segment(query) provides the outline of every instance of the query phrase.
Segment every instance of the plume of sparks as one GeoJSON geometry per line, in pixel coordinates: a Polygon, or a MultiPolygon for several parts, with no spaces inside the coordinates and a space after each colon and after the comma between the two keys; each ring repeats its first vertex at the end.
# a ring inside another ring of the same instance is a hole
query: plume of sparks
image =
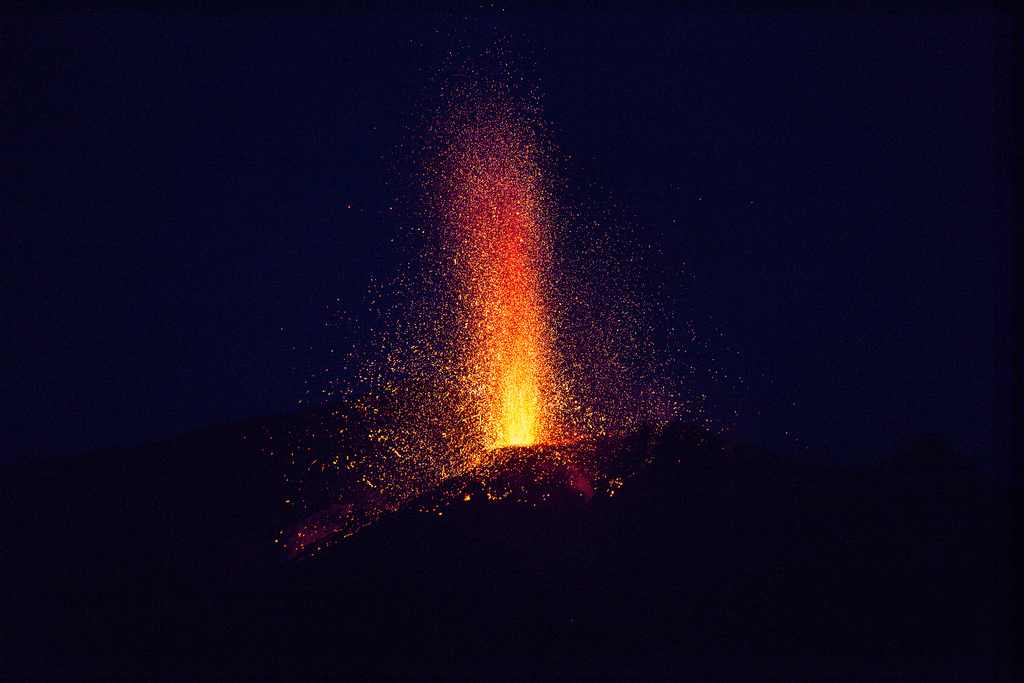
{"type": "Polygon", "coordinates": [[[527,127],[500,110],[485,110],[461,126],[444,162],[451,184],[443,205],[444,230],[454,249],[451,284],[455,291],[447,299],[461,302],[456,318],[464,332],[456,346],[462,369],[460,392],[475,398],[477,416],[485,447],[526,446],[552,441],[558,434],[558,404],[546,291],[548,247],[542,176],[537,161],[538,151],[527,127]]]}
{"type": "Polygon", "coordinates": [[[312,434],[293,436],[292,449],[333,453],[327,460],[315,460],[298,480],[303,519],[280,533],[285,555],[293,558],[314,552],[335,538],[347,536],[416,499],[423,511],[438,512],[452,501],[472,498],[546,500],[558,485],[587,500],[597,494],[612,495],[624,482],[622,439],[626,433],[666,414],[657,382],[657,355],[635,306],[608,258],[609,249],[595,240],[569,258],[555,251],[558,219],[538,115],[495,83],[470,79],[446,88],[444,105],[418,142],[416,180],[421,201],[404,247],[413,257],[406,273],[386,285],[402,293],[397,304],[379,309],[389,330],[382,337],[380,361],[369,359],[363,370],[369,393],[351,398],[312,434]]]}

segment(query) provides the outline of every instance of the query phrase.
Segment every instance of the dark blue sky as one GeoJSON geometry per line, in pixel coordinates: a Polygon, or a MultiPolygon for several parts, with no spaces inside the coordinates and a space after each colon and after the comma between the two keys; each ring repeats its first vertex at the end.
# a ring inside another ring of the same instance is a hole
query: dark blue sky
{"type": "Polygon", "coordinates": [[[369,278],[395,269],[395,163],[432,86],[458,56],[500,46],[538,91],[569,195],[618,217],[638,241],[654,245],[650,271],[672,291],[676,317],[690,321],[704,343],[692,354],[706,362],[694,390],[708,396],[707,411],[728,434],[836,460],[879,456],[932,433],[991,470],[1009,468],[1010,22],[990,15],[662,15],[650,16],[386,16],[4,17],[0,20],[2,212],[7,228],[2,294],[6,330],[0,398],[0,462],[144,442],[220,422],[289,410],[345,373],[333,350],[356,343],[348,317],[364,316],[369,278]]]}

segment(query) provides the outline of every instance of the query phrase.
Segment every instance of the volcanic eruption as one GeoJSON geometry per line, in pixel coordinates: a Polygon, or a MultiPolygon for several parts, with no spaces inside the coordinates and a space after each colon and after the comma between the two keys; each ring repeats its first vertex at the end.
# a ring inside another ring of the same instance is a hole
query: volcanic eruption
{"type": "MultiPolygon", "coordinates": [[[[534,495],[523,487],[562,487],[587,500],[601,490],[612,491],[622,484],[609,412],[588,399],[597,392],[621,414],[632,406],[626,396],[621,346],[631,343],[628,333],[612,341],[614,325],[595,333],[595,312],[585,309],[590,292],[583,281],[570,277],[556,250],[558,229],[552,175],[539,116],[496,82],[474,78],[449,88],[445,106],[433,119],[417,151],[419,205],[414,274],[401,283],[408,300],[385,316],[395,331],[382,345],[387,362],[367,365],[371,392],[349,401],[325,431],[336,434],[337,459],[313,464],[321,493],[303,501],[310,517],[283,534],[288,557],[315,550],[336,534],[348,535],[430,490],[462,497],[469,488],[502,499],[516,490],[522,500],[548,499],[551,492],[534,495]]],[[[437,509],[435,503],[420,501],[419,509],[437,509]]],[[[617,432],[624,435],[630,425],[620,421],[617,432]]],[[[657,393],[652,383],[645,393],[657,393]]]]}

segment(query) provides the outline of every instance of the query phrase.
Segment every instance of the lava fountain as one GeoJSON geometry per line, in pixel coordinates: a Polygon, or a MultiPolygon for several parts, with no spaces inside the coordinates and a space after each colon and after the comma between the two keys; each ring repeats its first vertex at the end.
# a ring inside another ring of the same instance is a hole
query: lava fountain
{"type": "Polygon", "coordinates": [[[326,418],[317,438],[331,446],[304,444],[311,436],[294,437],[291,450],[318,454],[300,480],[295,504],[303,516],[278,538],[289,559],[307,555],[402,508],[442,514],[444,506],[458,502],[497,499],[539,504],[567,495],[587,501],[597,494],[612,496],[643,459],[649,433],[632,429],[656,414],[643,400],[659,395],[658,384],[637,369],[656,355],[634,330],[641,328],[627,300],[613,295],[624,278],[594,258],[562,248],[556,258],[553,243],[568,243],[553,195],[556,187],[539,115],[500,85],[471,77],[444,88],[442,107],[414,144],[415,219],[403,242],[412,259],[393,287],[401,301],[383,310],[387,328],[379,355],[367,357],[364,377],[373,390],[343,403],[326,418]]]}
{"type": "Polygon", "coordinates": [[[528,127],[500,110],[482,111],[459,130],[445,163],[451,182],[443,216],[446,236],[453,248],[450,301],[458,302],[463,334],[457,345],[461,367],[462,395],[471,397],[485,447],[526,446],[553,441],[558,431],[556,386],[546,299],[546,272],[549,250],[545,222],[543,178],[538,162],[539,151],[528,127]]]}

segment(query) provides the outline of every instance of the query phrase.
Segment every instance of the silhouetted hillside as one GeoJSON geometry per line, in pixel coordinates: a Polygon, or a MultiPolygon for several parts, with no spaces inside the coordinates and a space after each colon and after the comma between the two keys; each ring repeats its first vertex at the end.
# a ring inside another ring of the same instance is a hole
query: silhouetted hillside
{"type": "MultiPolygon", "coordinates": [[[[426,491],[345,539],[336,534],[320,552],[286,561],[275,539],[317,511],[283,503],[294,496],[300,470],[306,489],[319,486],[306,466],[337,448],[330,420],[355,420],[342,405],[223,426],[140,448],[5,468],[0,485],[5,642],[0,674],[118,674],[395,674],[940,675],[1008,677],[1009,494],[936,442],[922,442],[867,472],[829,470],[676,423],[594,443],[562,447],[557,462],[545,448],[499,450],[485,466],[426,491]]],[[[330,482],[320,482],[323,491],[306,496],[331,504],[330,482]]]]}

